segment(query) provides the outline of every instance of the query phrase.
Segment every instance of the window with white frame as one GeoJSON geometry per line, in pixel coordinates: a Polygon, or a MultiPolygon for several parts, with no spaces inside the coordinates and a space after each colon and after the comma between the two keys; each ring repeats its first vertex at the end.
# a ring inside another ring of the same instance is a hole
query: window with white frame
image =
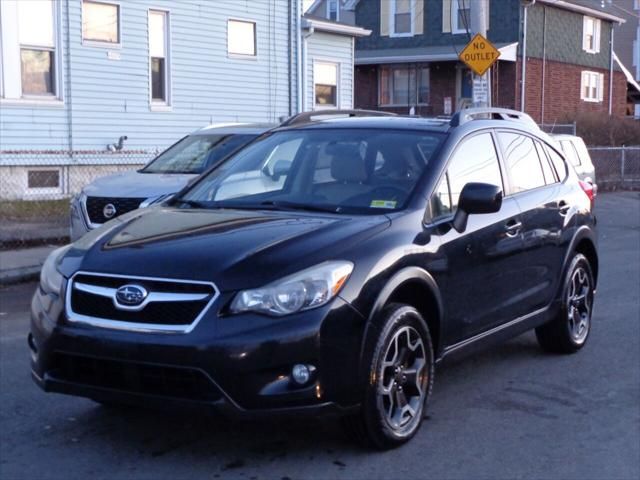
{"type": "Polygon", "coordinates": [[[316,107],[323,108],[338,107],[338,89],[339,67],[337,63],[321,62],[314,62],[314,103],[316,107]]]}
{"type": "Polygon", "coordinates": [[[22,96],[52,96],[56,94],[55,47],[54,18],[53,2],[40,0],[36,2],[18,2],[18,34],[20,49],[21,82],[22,96]]]}
{"type": "Polygon", "coordinates": [[[468,33],[470,26],[470,6],[471,0],[452,0],[451,25],[452,29],[452,33],[468,33]]]}
{"type": "Polygon", "coordinates": [[[335,21],[339,21],[339,1],[337,0],[327,0],[327,18],[330,20],[335,21]]]}
{"type": "Polygon", "coordinates": [[[250,21],[236,20],[228,19],[228,53],[232,55],[237,55],[251,57],[256,57],[256,23],[250,21]]]}
{"type": "Polygon", "coordinates": [[[583,16],[583,50],[589,53],[598,53],[600,50],[600,40],[601,20],[587,16],[583,16]]]}
{"type": "Polygon", "coordinates": [[[33,0],[28,2],[4,1],[0,3],[0,57],[2,64],[0,71],[0,93],[3,99],[16,100],[24,99],[49,102],[59,97],[61,90],[59,83],[59,69],[58,41],[57,2],[50,0],[33,0]]]}
{"type": "Polygon", "coordinates": [[[169,39],[169,13],[165,11],[150,10],[148,17],[149,46],[150,66],[150,87],[152,104],[159,104],[168,105],[169,103],[169,39]]]}
{"type": "Polygon", "coordinates": [[[430,72],[427,66],[395,66],[391,67],[382,67],[380,71],[379,106],[402,106],[425,105],[429,105],[430,85],[430,72]]]}
{"type": "Polygon", "coordinates": [[[115,3],[110,3],[94,0],[82,0],[82,40],[87,43],[94,44],[103,44],[109,47],[120,44],[120,5],[115,3]]]}
{"type": "Polygon", "coordinates": [[[413,35],[413,30],[414,0],[389,0],[390,12],[390,36],[409,36],[413,35]]]}
{"type": "Polygon", "coordinates": [[[583,71],[581,77],[581,100],[588,102],[602,102],[603,96],[604,75],[597,72],[583,71]]]}

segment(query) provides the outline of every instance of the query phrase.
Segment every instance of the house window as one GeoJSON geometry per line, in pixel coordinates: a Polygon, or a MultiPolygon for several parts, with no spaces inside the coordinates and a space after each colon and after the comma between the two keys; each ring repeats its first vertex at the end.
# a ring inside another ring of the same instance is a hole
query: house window
{"type": "Polygon", "coordinates": [[[409,36],[413,35],[412,27],[413,25],[413,8],[414,0],[390,0],[389,5],[390,5],[391,31],[391,36],[409,36]]]}
{"type": "Polygon", "coordinates": [[[592,17],[584,16],[583,19],[583,50],[589,53],[598,53],[600,50],[600,37],[601,21],[592,17]]]}
{"type": "Polygon", "coordinates": [[[256,56],[256,23],[247,21],[235,20],[228,20],[228,53],[233,55],[252,56],[256,56]]]}
{"type": "Polygon", "coordinates": [[[35,170],[27,170],[27,188],[30,193],[60,193],[61,184],[60,179],[60,169],[39,169],[35,170]]]}
{"type": "Polygon", "coordinates": [[[169,21],[169,12],[150,10],[148,19],[149,25],[149,45],[150,69],[151,99],[152,103],[169,104],[169,57],[168,53],[169,47],[169,31],[168,27],[169,21]]]}
{"type": "Polygon", "coordinates": [[[339,4],[338,0],[328,0],[327,3],[327,18],[330,20],[335,21],[339,21],[339,4]]]}
{"type": "Polygon", "coordinates": [[[401,67],[382,67],[380,71],[380,80],[379,105],[384,106],[398,106],[429,105],[430,81],[429,68],[422,66],[403,66],[401,67]]]}
{"type": "Polygon", "coordinates": [[[116,45],[120,43],[120,5],[91,0],[83,0],[82,7],[82,40],[88,42],[94,42],[111,46],[116,45]]]}
{"type": "Polygon", "coordinates": [[[56,94],[56,68],[55,29],[53,1],[48,0],[39,0],[35,2],[18,2],[18,34],[20,53],[21,90],[23,96],[51,96],[56,94]]]}
{"type": "Polygon", "coordinates": [[[314,83],[315,107],[338,107],[338,74],[339,68],[337,64],[333,63],[324,63],[316,62],[314,65],[314,83]]]}
{"type": "Polygon", "coordinates": [[[602,102],[603,98],[603,91],[604,75],[600,73],[587,71],[583,71],[581,77],[581,100],[588,102],[602,102]]]}
{"type": "Polygon", "coordinates": [[[470,26],[470,4],[471,0],[452,0],[452,14],[451,18],[452,26],[452,33],[468,33],[470,26]]]}

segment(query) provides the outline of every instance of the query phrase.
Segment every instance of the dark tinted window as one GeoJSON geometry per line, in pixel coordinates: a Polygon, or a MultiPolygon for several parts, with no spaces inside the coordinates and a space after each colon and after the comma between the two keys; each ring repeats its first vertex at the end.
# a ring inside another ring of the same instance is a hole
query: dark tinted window
{"type": "Polygon", "coordinates": [[[432,196],[431,203],[431,211],[432,219],[436,219],[440,217],[444,217],[450,215],[453,211],[451,205],[450,191],[448,181],[448,177],[445,173],[439,184],[432,196]]]}
{"type": "Polygon", "coordinates": [[[512,191],[515,193],[543,186],[546,184],[540,161],[532,139],[519,134],[506,132],[498,132],[504,155],[506,166],[509,172],[512,191]]]}
{"type": "Polygon", "coordinates": [[[478,182],[496,185],[502,187],[502,182],[499,165],[493,140],[490,133],[483,133],[463,140],[454,153],[448,167],[448,175],[451,193],[451,212],[457,207],[459,196],[465,184],[472,182],[478,182]]]}

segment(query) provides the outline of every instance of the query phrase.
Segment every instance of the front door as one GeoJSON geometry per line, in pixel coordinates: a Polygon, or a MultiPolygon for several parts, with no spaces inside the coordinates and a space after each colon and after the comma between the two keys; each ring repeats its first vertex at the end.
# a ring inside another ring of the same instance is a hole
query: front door
{"type": "Polygon", "coordinates": [[[470,215],[466,230],[461,234],[450,228],[448,220],[455,212],[462,187],[470,182],[481,182],[504,187],[493,135],[488,131],[470,135],[462,140],[450,158],[447,171],[431,199],[431,209],[433,213],[433,223],[443,225],[432,230],[441,237],[442,257],[447,260],[443,269],[435,275],[442,292],[447,321],[443,337],[448,344],[453,344],[484,331],[496,323],[503,323],[512,319],[514,314],[513,293],[520,278],[522,265],[518,261],[523,249],[522,235],[518,226],[521,222],[519,206],[513,198],[505,198],[500,211],[492,214],[470,215]]]}

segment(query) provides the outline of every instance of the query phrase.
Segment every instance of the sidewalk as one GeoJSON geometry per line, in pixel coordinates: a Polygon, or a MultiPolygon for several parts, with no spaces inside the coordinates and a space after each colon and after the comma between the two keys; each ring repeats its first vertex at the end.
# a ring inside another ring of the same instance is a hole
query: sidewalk
{"type": "Polygon", "coordinates": [[[49,253],[54,249],[59,247],[59,245],[49,245],[34,248],[0,251],[0,286],[32,280],[38,279],[41,267],[49,253]]]}

